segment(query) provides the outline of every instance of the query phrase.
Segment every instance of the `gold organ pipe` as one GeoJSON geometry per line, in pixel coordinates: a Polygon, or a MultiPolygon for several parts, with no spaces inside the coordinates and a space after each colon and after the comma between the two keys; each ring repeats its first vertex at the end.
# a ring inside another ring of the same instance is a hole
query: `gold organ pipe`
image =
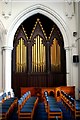
{"type": "Polygon", "coordinates": [[[26,63],[26,45],[25,47],[24,42],[22,38],[19,40],[19,43],[16,48],[16,72],[20,72],[24,71],[25,73],[26,63]]]}
{"type": "Polygon", "coordinates": [[[57,56],[58,60],[58,64],[60,70],[60,46],[58,44],[58,58],[57,56]]]}
{"type": "Polygon", "coordinates": [[[41,70],[41,58],[40,53],[41,43],[41,39],[39,35],[39,73],[41,70]]]}
{"type": "Polygon", "coordinates": [[[36,65],[36,44],[34,44],[34,71],[35,73],[36,65]]]}
{"type": "Polygon", "coordinates": [[[23,41],[23,52],[24,50],[23,55],[23,70],[25,73],[25,55],[26,57],[25,50],[25,46],[23,41]]]}
{"type": "Polygon", "coordinates": [[[42,43],[42,52],[43,50],[42,55],[42,73],[44,70],[44,47],[42,43]]]}
{"type": "Polygon", "coordinates": [[[39,72],[41,72],[41,59],[40,56],[41,58],[40,54],[40,50],[41,46],[40,37],[39,38],[39,72]]]}
{"type": "Polygon", "coordinates": [[[38,72],[40,72],[40,57],[39,53],[40,49],[39,48],[40,44],[39,40],[40,41],[39,37],[40,38],[38,34],[38,72]]]}
{"type": "Polygon", "coordinates": [[[45,47],[42,43],[42,39],[39,35],[34,39],[35,41],[34,47],[33,45],[32,48],[32,71],[35,72],[43,72],[45,68],[45,47]]]}
{"type": "Polygon", "coordinates": [[[32,71],[34,71],[34,46],[32,46],[32,71]]]}
{"type": "Polygon", "coordinates": [[[22,63],[23,65],[22,60],[22,37],[21,39],[21,55],[20,53],[21,61],[21,73],[22,71],[22,63]]]}
{"type": "Polygon", "coordinates": [[[56,40],[54,38],[54,43],[55,55],[55,66],[56,64],[56,40]]]}
{"type": "Polygon", "coordinates": [[[53,56],[52,54],[53,60],[53,65],[55,65],[55,45],[53,41],[52,52],[53,50],[53,56]]]}
{"type": "Polygon", "coordinates": [[[24,73],[24,58],[25,54],[24,47],[24,41],[22,39],[22,70],[24,73]]]}
{"type": "Polygon", "coordinates": [[[43,68],[44,56],[44,51],[43,44],[41,45],[42,47],[42,71],[43,73],[43,68]]]}
{"type": "Polygon", "coordinates": [[[26,53],[27,49],[25,45],[25,72],[27,67],[26,60],[27,60],[26,58],[27,54],[26,56],[27,51],[26,53]]]}
{"type": "Polygon", "coordinates": [[[18,61],[19,59],[18,63],[19,67],[18,69],[20,73],[20,41],[19,39],[19,42],[18,51],[19,49],[18,54],[18,61]]]}
{"type": "Polygon", "coordinates": [[[37,38],[36,40],[36,73],[37,71],[37,38]]]}
{"type": "Polygon", "coordinates": [[[54,44],[53,42],[54,52],[54,65],[56,65],[56,46],[55,37],[54,39],[54,44]]]}
{"type": "Polygon", "coordinates": [[[38,72],[38,37],[36,37],[36,72],[38,72]]]}
{"type": "Polygon", "coordinates": [[[52,68],[56,65],[56,61],[55,56],[56,56],[55,45],[55,40],[54,38],[53,43],[51,47],[51,64],[52,68]]]}
{"type": "Polygon", "coordinates": [[[20,73],[21,71],[21,39],[20,42],[20,64],[19,62],[20,69],[20,73]]]}
{"type": "Polygon", "coordinates": [[[41,66],[42,64],[42,68],[41,72],[43,72],[43,54],[44,56],[43,51],[43,45],[41,43],[42,54],[41,55],[42,59],[42,63],[41,66]]]}
{"type": "Polygon", "coordinates": [[[17,62],[18,64],[17,57],[17,46],[16,48],[16,72],[18,72],[18,67],[17,62]]]}
{"type": "Polygon", "coordinates": [[[51,47],[51,66],[54,66],[56,70],[59,70],[60,68],[60,46],[59,46],[57,41],[56,38],[54,38],[53,43],[51,47]]]}
{"type": "Polygon", "coordinates": [[[53,59],[52,58],[53,58],[52,54],[53,56],[52,51],[52,45],[51,47],[51,66],[52,64],[53,59]]]}
{"type": "Polygon", "coordinates": [[[55,45],[53,43],[53,50],[52,48],[53,52],[53,56],[52,54],[53,60],[53,65],[55,65],[55,45]]]}
{"type": "Polygon", "coordinates": [[[42,40],[40,36],[40,73],[42,70],[42,50],[41,46],[42,46],[41,40],[42,40]]]}
{"type": "Polygon", "coordinates": [[[56,45],[56,52],[57,50],[56,59],[57,57],[56,63],[57,61],[56,65],[58,66],[59,64],[59,47],[57,43],[56,45]]]}
{"type": "Polygon", "coordinates": [[[60,64],[60,45],[59,47],[59,66],[60,64]]]}
{"type": "Polygon", "coordinates": [[[40,36],[39,38],[39,71],[40,73],[41,64],[40,53],[41,42],[40,41],[40,36]]]}
{"type": "Polygon", "coordinates": [[[24,54],[25,52],[24,57],[24,73],[26,70],[26,47],[24,45],[24,54]]]}
{"type": "Polygon", "coordinates": [[[42,68],[43,61],[43,55],[42,57],[43,52],[42,45],[41,46],[41,73],[42,71],[43,66],[42,68]]]}
{"type": "Polygon", "coordinates": [[[44,53],[43,44],[41,44],[42,52],[42,73],[43,71],[43,63],[44,59],[43,61],[44,53]]]}
{"type": "Polygon", "coordinates": [[[24,72],[24,58],[25,54],[24,47],[24,43],[22,39],[22,72],[24,72]]]}
{"type": "Polygon", "coordinates": [[[61,64],[60,61],[60,45],[59,48],[59,66],[61,64]]]}
{"type": "Polygon", "coordinates": [[[17,45],[17,53],[16,51],[17,55],[17,59],[16,57],[17,61],[17,73],[19,70],[19,45],[17,45]]]}
{"type": "Polygon", "coordinates": [[[38,35],[36,39],[37,39],[37,51],[36,49],[37,53],[37,73],[38,71],[38,35]]]}
{"type": "Polygon", "coordinates": [[[52,45],[51,48],[51,63],[53,66],[54,62],[54,45],[52,45]]]}
{"type": "Polygon", "coordinates": [[[43,58],[43,72],[45,68],[45,46],[43,46],[44,51],[43,58]]]}
{"type": "Polygon", "coordinates": [[[16,48],[16,72],[18,72],[18,45],[16,48]]]}
{"type": "Polygon", "coordinates": [[[20,73],[21,71],[21,38],[20,41],[20,64],[19,62],[20,69],[20,73]]]}
{"type": "Polygon", "coordinates": [[[41,37],[40,39],[40,73],[42,70],[42,55],[41,57],[42,53],[41,42],[41,37]]]}

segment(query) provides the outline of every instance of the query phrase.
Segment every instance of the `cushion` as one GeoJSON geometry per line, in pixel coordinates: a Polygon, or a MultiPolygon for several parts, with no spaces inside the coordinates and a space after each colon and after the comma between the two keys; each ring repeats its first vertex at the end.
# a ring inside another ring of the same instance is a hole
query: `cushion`
{"type": "Polygon", "coordinates": [[[61,109],[59,108],[52,108],[54,107],[50,108],[50,112],[61,112],[61,109]]]}
{"type": "Polygon", "coordinates": [[[76,109],[78,111],[80,111],[80,106],[77,106],[76,109]]]}
{"type": "Polygon", "coordinates": [[[31,113],[33,109],[31,108],[26,109],[28,108],[22,108],[20,112],[27,113],[31,113]]]}

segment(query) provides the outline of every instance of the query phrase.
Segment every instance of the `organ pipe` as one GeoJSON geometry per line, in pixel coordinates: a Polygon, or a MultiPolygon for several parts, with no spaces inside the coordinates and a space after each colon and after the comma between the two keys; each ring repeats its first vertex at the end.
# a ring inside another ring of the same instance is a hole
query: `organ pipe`
{"type": "Polygon", "coordinates": [[[27,51],[25,44],[24,46],[24,42],[22,38],[19,40],[19,43],[16,48],[16,72],[25,72],[26,68],[26,49],[27,51]]]}
{"type": "Polygon", "coordinates": [[[32,71],[35,72],[43,72],[44,71],[45,59],[44,61],[45,57],[44,58],[45,54],[45,47],[42,43],[42,39],[39,35],[35,37],[37,38],[33,39],[35,40],[35,43],[32,47],[32,71]]]}

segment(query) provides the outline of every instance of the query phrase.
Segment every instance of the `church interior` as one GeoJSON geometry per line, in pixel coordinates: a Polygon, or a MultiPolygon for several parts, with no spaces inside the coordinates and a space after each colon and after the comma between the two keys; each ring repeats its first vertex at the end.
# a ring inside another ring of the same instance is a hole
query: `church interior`
{"type": "Polygon", "coordinates": [[[52,0],[15,0],[0,0],[0,6],[1,10],[0,11],[0,120],[80,120],[80,73],[79,75],[80,67],[80,27],[80,4],[79,0],[56,0],[58,1],[52,0]]]}

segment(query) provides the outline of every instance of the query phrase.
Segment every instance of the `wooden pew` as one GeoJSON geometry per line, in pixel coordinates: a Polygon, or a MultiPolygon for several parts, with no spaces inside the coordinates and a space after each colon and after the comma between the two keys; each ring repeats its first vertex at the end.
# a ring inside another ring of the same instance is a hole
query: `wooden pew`
{"type": "MultiPolygon", "coordinates": [[[[32,120],[33,118],[34,112],[38,102],[38,98],[37,97],[33,97],[32,95],[32,97],[27,95],[23,95],[19,101],[18,99],[18,119],[31,119],[32,120]]],[[[26,93],[27,93],[27,92],[26,91],[26,93]]]]}
{"type": "Polygon", "coordinates": [[[1,120],[4,120],[2,119],[7,120],[8,120],[8,119],[12,112],[14,108],[17,104],[17,100],[19,99],[13,97],[13,98],[10,97],[9,99],[8,96],[5,92],[1,97],[2,99],[2,101],[0,105],[0,114],[1,120]]]}
{"type": "Polygon", "coordinates": [[[46,99],[45,103],[45,107],[48,114],[48,120],[50,120],[52,118],[60,118],[62,120],[63,116],[62,118],[62,112],[57,103],[55,98],[52,96],[47,96],[47,92],[45,92],[45,99],[46,99]]]}
{"type": "Polygon", "coordinates": [[[76,119],[78,117],[80,117],[80,100],[76,100],[72,97],[63,91],[61,91],[61,98],[63,102],[63,104],[64,102],[66,106],[71,110],[72,114],[73,115],[75,116],[72,116],[76,119]]]}

